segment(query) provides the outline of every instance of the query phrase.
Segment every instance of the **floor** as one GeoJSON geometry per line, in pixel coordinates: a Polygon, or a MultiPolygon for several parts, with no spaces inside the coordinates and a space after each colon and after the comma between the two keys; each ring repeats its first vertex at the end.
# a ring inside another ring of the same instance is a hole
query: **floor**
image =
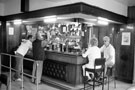
{"type": "MultiPolygon", "coordinates": [[[[44,83],[40,85],[39,84],[38,89],[37,88],[35,84],[31,83],[31,81],[29,77],[24,77],[24,83],[23,84],[24,88],[21,88],[22,84],[21,82],[13,81],[11,83],[11,90],[78,90],[83,90],[83,85],[79,85],[75,87],[69,88],[71,89],[66,89],[59,87],[55,85],[50,84],[46,82],[42,82],[44,83]]],[[[112,82],[114,81],[110,82],[110,89],[109,90],[130,90],[135,90],[135,84],[131,84],[120,81],[116,81],[117,85],[116,84],[116,88],[114,88],[114,83],[112,82]]],[[[2,89],[0,90],[6,90],[6,86],[4,85],[2,85],[2,89]]],[[[95,90],[101,90],[101,86],[98,87],[97,86],[95,90]]],[[[104,90],[107,90],[109,89],[107,89],[107,85],[106,84],[104,90]]],[[[90,90],[92,89],[88,89],[86,90],[90,90]]]]}

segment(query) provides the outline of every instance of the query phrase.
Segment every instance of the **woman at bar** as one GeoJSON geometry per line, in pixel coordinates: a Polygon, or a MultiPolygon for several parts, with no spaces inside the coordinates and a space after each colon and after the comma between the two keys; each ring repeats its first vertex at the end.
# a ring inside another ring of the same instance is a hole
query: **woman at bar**
{"type": "MultiPolygon", "coordinates": [[[[98,46],[98,41],[96,37],[92,37],[94,38],[91,38],[90,44],[86,52],[81,55],[85,58],[88,57],[88,63],[84,65],[83,65],[82,69],[83,67],[83,75],[85,75],[85,68],[95,69],[94,68],[94,63],[96,58],[101,58],[101,54],[100,49],[98,46]]],[[[91,78],[89,74],[92,74],[88,72],[86,72],[86,75],[90,80],[91,78]]],[[[101,68],[99,67],[101,66],[97,67],[95,68],[101,68]]]]}

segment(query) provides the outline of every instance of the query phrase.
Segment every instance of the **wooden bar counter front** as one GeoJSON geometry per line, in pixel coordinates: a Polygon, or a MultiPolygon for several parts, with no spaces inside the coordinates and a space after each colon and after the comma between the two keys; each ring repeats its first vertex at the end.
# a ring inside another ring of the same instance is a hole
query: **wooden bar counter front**
{"type": "Polygon", "coordinates": [[[50,51],[45,51],[46,57],[46,61],[45,59],[44,64],[43,75],[49,77],[57,79],[61,81],[63,81],[67,83],[69,83],[73,85],[77,85],[82,83],[82,65],[86,62],[82,57],[82,56],[77,54],[71,53],[60,52],[50,51]]]}

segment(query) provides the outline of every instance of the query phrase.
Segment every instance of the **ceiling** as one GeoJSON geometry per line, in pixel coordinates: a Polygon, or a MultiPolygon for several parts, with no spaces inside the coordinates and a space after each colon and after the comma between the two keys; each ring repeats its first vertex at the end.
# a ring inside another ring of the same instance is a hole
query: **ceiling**
{"type": "MultiPolygon", "coordinates": [[[[130,6],[135,6],[135,0],[114,0],[125,5],[130,6]]],[[[64,0],[45,0],[47,1],[54,2],[59,2],[64,0]]],[[[4,3],[5,2],[9,0],[0,0],[0,3],[4,3]]]]}
{"type": "Polygon", "coordinates": [[[125,5],[130,6],[135,6],[135,0],[114,0],[125,5]]]}

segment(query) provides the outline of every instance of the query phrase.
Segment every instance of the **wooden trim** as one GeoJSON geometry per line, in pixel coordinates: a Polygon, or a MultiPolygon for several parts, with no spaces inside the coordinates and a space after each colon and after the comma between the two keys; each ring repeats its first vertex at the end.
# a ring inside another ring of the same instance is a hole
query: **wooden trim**
{"type": "Polygon", "coordinates": [[[135,11],[135,6],[129,6],[128,9],[128,16],[129,20],[128,18],[128,23],[134,23],[135,21],[135,14],[134,9],[135,11]]]}
{"type": "Polygon", "coordinates": [[[80,55],[68,53],[61,52],[53,51],[45,51],[46,57],[48,59],[49,59],[53,60],[67,63],[71,64],[80,65],[85,63],[85,61],[84,61],[82,56],[80,55]],[[57,59],[56,60],[56,58],[57,58],[57,59]]]}
{"type": "Polygon", "coordinates": [[[6,22],[5,21],[0,23],[3,25],[1,25],[0,30],[0,42],[1,40],[0,45],[0,50],[1,48],[0,52],[6,52],[7,50],[7,43],[6,39],[7,41],[6,32],[6,22]]]}
{"type": "Polygon", "coordinates": [[[90,15],[104,17],[118,22],[125,23],[126,25],[127,21],[127,17],[111,12],[100,8],[95,6],[90,5],[80,2],[78,3],[72,4],[60,6],[48,8],[38,10],[26,12],[25,13],[21,13],[12,15],[4,16],[4,19],[5,21],[17,19],[19,18],[20,19],[24,19],[33,18],[46,16],[51,15],[59,15],[66,14],[77,13],[81,13],[90,15]]]}
{"type": "Polygon", "coordinates": [[[0,16],[0,21],[2,21],[3,20],[3,16],[0,16]]]}
{"type": "Polygon", "coordinates": [[[29,10],[29,0],[21,0],[21,5],[20,9],[21,7],[21,12],[28,12],[29,10]]]}
{"type": "Polygon", "coordinates": [[[64,14],[79,13],[80,11],[80,4],[76,3],[78,4],[73,4],[61,6],[49,8],[37,10],[24,13],[17,14],[11,15],[9,15],[4,17],[6,21],[10,20],[19,19],[17,18],[24,19],[33,18],[46,16],[53,15],[60,15],[64,14]]]}

